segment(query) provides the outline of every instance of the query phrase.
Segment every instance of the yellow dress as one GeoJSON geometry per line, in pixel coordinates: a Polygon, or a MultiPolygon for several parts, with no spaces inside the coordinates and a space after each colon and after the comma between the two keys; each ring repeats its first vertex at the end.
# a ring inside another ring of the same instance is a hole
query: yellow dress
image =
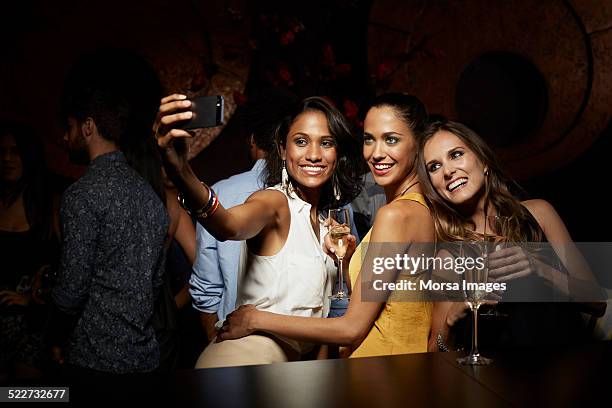
{"type": "MultiPolygon", "coordinates": [[[[428,345],[428,339],[432,321],[432,314],[433,304],[429,302],[403,301],[393,302],[394,297],[392,293],[387,302],[382,309],[370,331],[358,348],[353,351],[350,358],[386,355],[426,352],[428,345]]],[[[370,237],[371,229],[356,249],[349,264],[349,274],[353,288],[356,283],[361,268],[362,256],[362,251],[366,250],[370,237]]],[[[396,199],[409,200],[415,201],[427,207],[423,195],[416,193],[407,193],[396,199]]]]}

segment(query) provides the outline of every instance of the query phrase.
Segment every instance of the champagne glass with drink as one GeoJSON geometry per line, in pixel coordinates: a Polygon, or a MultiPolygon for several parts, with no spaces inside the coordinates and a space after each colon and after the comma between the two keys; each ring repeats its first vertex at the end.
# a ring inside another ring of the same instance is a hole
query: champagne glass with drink
{"type": "MultiPolygon", "coordinates": [[[[490,215],[485,218],[486,224],[485,226],[484,239],[487,242],[489,251],[494,252],[509,247],[507,236],[513,217],[497,215],[490,215]]],[[[486,312],[481,313],[481,316],[485,316],[492,321],[502,320],[508,316],[500,312],[494,303],[486,308],[486,312]]]]}
{"type": "Polygon", "coordinates": [[[488,293],[486,289],[488,278],[487,253],[486,242],[482,241],[466,241],[459,244],[459,256],[462,260],[463,269],[462,273],[458,273],[467,304],[472,312],[473,320],[472,341],[470,354],[465,357],[457,359],[457,362],[464,365],[486,365],[491,363],[492,359],[481,356],[478,349],[478,311],[481,305],[485,303],[488,293]]]}
{"type": "Polygon", "coordinates": [[[350,298],[346,290],[344,290],[343,259],[346,254],[348,243],[348,235],[351,233],[349,211],[347,208],[341,208],[339,209],[330,209],[329,214],[328,225],[332,246],[335,250],[335,254],[338,260],[338,281],[337,288],[331,296],[331,299],[346,299],[350,298]]]}

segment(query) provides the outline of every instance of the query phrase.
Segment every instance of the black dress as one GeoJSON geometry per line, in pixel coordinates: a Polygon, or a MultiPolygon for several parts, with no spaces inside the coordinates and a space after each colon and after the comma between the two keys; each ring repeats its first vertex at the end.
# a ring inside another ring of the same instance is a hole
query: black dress
{"type": "MultiPolygon", "coordinates": [[[[22,232],[0,231],[0,247],[2,252],[0,268],[0,290],[5,290],[23,293],[30,291],[37,271],[44,265],[52,264],[57,257],[58,244],[42,238],[36,227],[22,232]]],[[[12,361],[18,361],[31,366],[37,366],[41,360],[43,341],[44,310],[32,302],[27,306],[16,306],[0,307],[0,364],[5,365],[12,361]]]]}
{"type": "MultiPolygon", "coordinates": [[[[581,315],[579,304],[568,302],[566,296],[537,276],[530,276],[508,281],[508,289],[504,296],[504,300],[494,306],[484,305],[479,309],[479,350],[496,350],[520,347],[566,346],[587,341],[589,337],[587,325],[581,315]]],[[[471,319],[462,319],[453,330],[456,345],[468,351],[471,343],[471,319]]],[[[547,242],[538,244],[538,259],[550,265],[563,265],[547,242]]],[[[561,272],[568,273],[560,266],[561,272]]]]}

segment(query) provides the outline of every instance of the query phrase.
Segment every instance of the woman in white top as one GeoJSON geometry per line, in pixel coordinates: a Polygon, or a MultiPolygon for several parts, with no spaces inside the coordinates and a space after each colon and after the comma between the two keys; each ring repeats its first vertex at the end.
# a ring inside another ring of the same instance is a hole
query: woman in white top
{"type": "MultiPolygon", "coordinates": [[[[187,131],[175,128],[177,123],[190,119],[193,114],[187,110],[191,103],[184,95],[175,94],[162,99],[157,135],[167,173],[184,197],[184,205],[196,216],[203,227],[219,240],[246,240],[240,267],[237,305],[247,303],[257,305],[260,309],[285,314],[304,316],[323,317],[327,314],[334,270],[333,262],[324,254],[321,245],[324,234],[321,214],[328,208],[339,207],[351,201],[358,195],[361,184],[361,143],[355,138],[342,114],[325,99],[318,97],[306,98],[278,124],[275,134],[277,149],[268,156],[266,185],[273,187],[252,194],[244,204],[228,209],[219,206],[213,191],[199,180],[186,160],[183,139],[192,137],[187,131]]],[[[253,335],[234,341],[210,344],[200,357],[195,367],[207,367],[270,363],[297,358],[309,348],[304,344],[267,335],[253,335]]]]}

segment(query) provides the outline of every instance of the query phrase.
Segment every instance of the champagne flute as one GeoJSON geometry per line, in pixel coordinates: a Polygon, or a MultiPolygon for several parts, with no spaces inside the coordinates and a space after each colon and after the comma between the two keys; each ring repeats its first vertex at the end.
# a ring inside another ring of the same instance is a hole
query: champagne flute
{"type": "Polygon", "coordinates": [[[328,227],[332,245],[335,250],[335,254],[338,260],[338,283],[337,290],[329,297],[332,299],[349,299],[348,293],[344,290],[343,263],[343,259],[346,253],[348,244],[347,236],[351,233],[349,211],[347,208],[341,208],[339,209],[330,209],[329,212],[328,227]]]}
{"type": "Polygon", "coordinates": [[[464,292],[465,298],[472,313],[473,319],[472,341],[470,354],[466,357],[458,358],[457,363],[465,365],[487,365],[491,363],[492,359],[481,356],[478,349],[478,311],[480,307],[485,301],[487,293],[482,286],[487,283],[488,273],[486,246],[486,242],[470,241],[460,242],[459,253],[459,257],[463,259],[464,270],[461,276],[461,286],[464,292]],[[467,263],[466,260],[472,260],[467,263]]]}
{"type": "MultiPolygon", "coordinates": [[[[485,220],[486,222],[484,236],[485,241],[491,245],[491,251],[498,251],[508,247],[507,234],[513,217],[497,215],[493,215],[491,216],[487,216],[485,220]]],[[[498,319],[507,317],[507,315],[500,313],[495,304],[491,306],[487,308],[486,312],[481,314],[481,316],[485,316],[489,318],[498,319]]]]}
{"type": "MultiPolygon", "coordinates": [[[[507,236],[513,217],[497,215],[494,215],[485,217],[485,229],[484,233],[485,241],[490,242],[497,244],[501,244],[500,247],[503,247],[503,243],[507,243],[507,236]]],[[[501,249],[496,246],[493,250],[497,250],[501,249]]]]}

